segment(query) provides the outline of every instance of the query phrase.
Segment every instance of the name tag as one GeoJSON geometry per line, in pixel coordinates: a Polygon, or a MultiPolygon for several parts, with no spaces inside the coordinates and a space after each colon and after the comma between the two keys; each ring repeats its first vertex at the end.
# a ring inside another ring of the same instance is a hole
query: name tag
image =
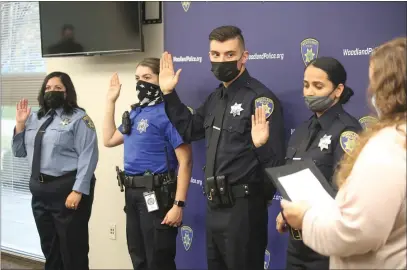
{"type": "Polygon", "coordinates": [[[157,201],[156,196],[154,191],[150,192],[144,192],[143,194],[146,204],[148,212],[150,212],[157,211],[159,208],[157,201]]]}

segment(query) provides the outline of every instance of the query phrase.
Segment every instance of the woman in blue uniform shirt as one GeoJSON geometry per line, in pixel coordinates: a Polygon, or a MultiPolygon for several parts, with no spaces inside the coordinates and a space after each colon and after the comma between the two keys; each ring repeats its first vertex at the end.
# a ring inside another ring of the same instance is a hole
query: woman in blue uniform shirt
{"type": "Polygon", "coordinates": [[[168,269],[175,270],[176,238],[182,219],[183,209],[191,176],[191,146],[185,143],[169,120],[165,112],[161,91],[158,85],[158,79],[160,60],[156,58],[147,58],[140,62],[136,68],[133,96],[139,100],[138,104],[133,105],[128,118],[129,125],[124,124],[117,128],[114,119],[115,103],[120,93],[121,86],[117,73],[112,76],[107,97],[107,105],[103,131],[105,147],[114,147],[124,143],[125,201],[127,245],[134,269],[164,270],[168,269]],[[168,208],[158,203],[158,210],[150,209],[147,205],[148,198],[145,193],[152,190],[147,185],[154,185],[152,175],[161,183],[161,179],[166,179],[169,173],[173,175],[178,166],[178,178],[174,175],[171,177],[177,180],[175,197],[168,208]]]}
{"type": "Polygon", "coordinates": [[[41,243],[41,247],[45,257],[45,270],[51,270],[61,269],[70,270],[89,269],[88,262],[89,245],[88,240],[88,223],[90,219],[95,181],[94,173],[98,160],[98,151],[97,138],[94,125],[91,119],[77,103],[77,97],[73,83],[67,74],[60,72],[53,72],[44,79],[38,98],[40,110],[32,114],[27,100],[23,99],[17,104],[16,123],[12,147],[15,157],[27,157],[31,167],[30,190],[32,194],[32,208],[41,243]]]}

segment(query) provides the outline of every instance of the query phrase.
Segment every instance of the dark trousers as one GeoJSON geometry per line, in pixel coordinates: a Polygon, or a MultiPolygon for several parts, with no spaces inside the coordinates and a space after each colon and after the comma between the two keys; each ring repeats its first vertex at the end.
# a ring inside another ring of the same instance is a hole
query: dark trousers
{"type": "Polygon", "coordinates": [[[126,230],[128,250],[135,270],[176,270],[175,258],[176,254],[176,239],[178,232],[178,228],[161,224],[167,212],[164,208],[148,213],[143,193],[147,190],[144,188],[126,188],[125,193],[125,198],[126,204],[125,208],[126,216],[126,230]]]}
{"type": "Polygon", "coordinates": [[[89,246],[88,223],[90,218],[93,198],[95,179],[92,180],[90,196],[83,194],[80,202],[76,210],[66,208],[65,203],[68,196],[72,191],[75,180],[75,175],[70,174],[42,183],[37,180],[30,179],[30,190],[32,194],[32,209],[37,228],[40,238],[42,250],[46,260],[45,265],[45,270],[89,270],[88,259],[89,246]]]}
{"type": "Polygon", "coordinates": [[[230,208],[211,208],[208,204],[207,213],[207,222],[206,228],[207,242],[207,256],[208,270],[264,270],[264,261],[265,251],[267,244],[267,232],[268,214],[265,200],[262,195],[254,195],[247,198],[237,198],[234,206],[230,208]]]}
{"type": "MultiPolygon", "coordinates": [[[[329,257],[327,257],[317,253],[304,244],[302,240],[295,240],[290,236],[288,248],[287,253],[286,270],[329,270],[329,257]]],[[[292,233],[291,231],[288,233],[292,233]]]]}

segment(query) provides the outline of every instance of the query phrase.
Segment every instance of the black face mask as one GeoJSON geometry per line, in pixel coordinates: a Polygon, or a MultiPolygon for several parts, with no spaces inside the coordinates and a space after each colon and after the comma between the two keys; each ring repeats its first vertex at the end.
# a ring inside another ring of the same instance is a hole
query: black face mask
{"type": "Polygon", "coordinates": [[[65,92],[59,91],[49,91],[44,94],[44,101],[46,106],[51,109],[56,109],[62,107],[65,101],[65,92]]]}
{"type": "Polygon", "coordinates": [[[160,88],[158,85],[153,84],[140,80],[138,80],[136,87],[136,91],[139,102],[138,105],[142,107],[148,106],[152,106],[156,104],[160,103],[163,101],[160,88]]]}
{"type": "Polygon", "coordinates": [[[229,82],[236,78],[238,75],[240,71],[237,67],[238,60],[234,60],[236,61],[216,62],[211,62],[212,66],[211,70],[217,79],[223,82],[229,82]]]}

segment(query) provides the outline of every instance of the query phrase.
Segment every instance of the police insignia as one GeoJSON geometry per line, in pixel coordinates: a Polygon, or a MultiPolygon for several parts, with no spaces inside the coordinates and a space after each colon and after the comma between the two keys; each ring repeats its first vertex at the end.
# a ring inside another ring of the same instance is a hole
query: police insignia
{"type": "Polygon", "coordinates": [[[189,10],[191,3],[191,1],[181,1],[182,6],[185,12],[187,12],[189,10]]]}
{"type": "Polygon", "coordinates": [[[365,130],[369,128],[372,125],[378,122],[378,119],[374,117],[370,116],[365,116],[363,117],[362,117],[358,120],[361,125],[365,130]]]}
{"type": "Polygon", "coordinates": [[[345,152],[350,155],[355,147],[357,143],[358,139],[358,134],[352,131],[344,131],[340,136],[339,142],[344,152],[345,152]]]}
{"type": "Polygon", "coordinates": [[[313,60],[318,57],[319,45],[319,41],[313,38],[306,38],[308,39],[304,39],[301,43],[301,51],[302,59],[305,65],[307,65],[313,60]]]}
{"type": "Polygon", "coordinates": [[[188,226],[182,226],[181,229],[181,237],[183,245],[186,251],[188,251],[190,248],[192,244],[193,236],[193,230],[188,226]]]}
{"type": "Polygon", "coordinates": [[[95,126],[93,122],[89,116],[88,115],[84,115],[86,116],[82,117],[82,119],[85,123],[87,127],[93,130],[95,130],[95,126]]]}
{"type": "Polygon", "coordinates": [[[265,111],[266,115],[266,119],[268,119],[270,117],[274,110],[274,103],[272,99],[265,97],[260,97],[262,98],[257,98],[255,101],[255,107],[258,108],[262,107],[265,111]]]}
{"type": "Polygon", "coordinates": [[[264,269],[268,269],[269,267],[271,256],[270,257],[270,253],[267,249],[265,252],[264,263],[264,269]]]}

